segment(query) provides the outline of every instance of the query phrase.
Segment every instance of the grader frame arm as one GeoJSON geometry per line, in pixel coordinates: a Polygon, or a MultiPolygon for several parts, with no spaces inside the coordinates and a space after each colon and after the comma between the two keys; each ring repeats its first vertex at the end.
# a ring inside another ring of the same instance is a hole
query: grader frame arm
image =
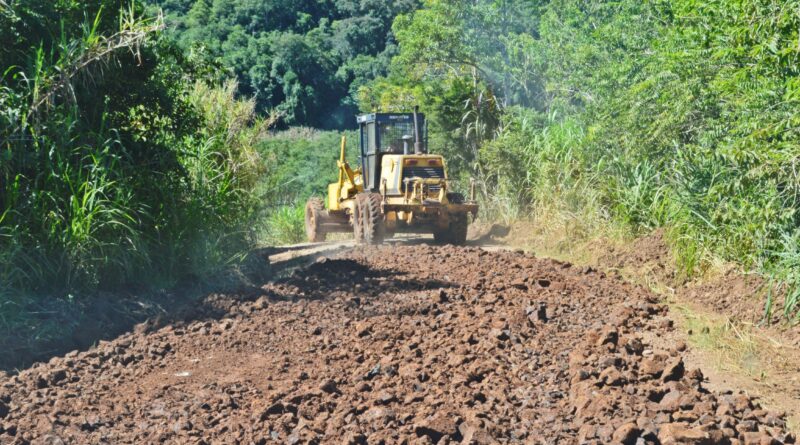
{"type": "Polygon", "coordinates": [[[355,178],[357,174],[350,166],[345,157],[346,151],[346,136],[342,136],[339,161],[337,163],[339,170],[339,177],[338,184],[340,191],[347,182],[354,190],[356,187],[356,183],[355,178]]]}

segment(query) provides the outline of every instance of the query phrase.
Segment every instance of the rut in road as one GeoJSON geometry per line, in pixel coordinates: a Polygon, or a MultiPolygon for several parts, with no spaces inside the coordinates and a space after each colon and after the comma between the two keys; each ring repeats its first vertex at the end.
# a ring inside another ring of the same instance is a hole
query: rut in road
{"type": "Polygon", "coordinates": [[[764,411],[742,393],[712,394],[704,390],[702,372],[685,369],[681,357],[684,345],[656,351],[645,339],[672,329],[664,307],[647,291],[596,271],[514,252],[491,253],[475,248],[404,246],[355,249],[332,259],[324,259],[281,280],[267,284],[255,295],[218,295],[209,297],[197,315],[225,312],[225,317],[179,322],[148,333],[131,333],[83,353],[74,353],[0,380],[0,443],[256,443],[481,444],[500,443],[752,444],[795,443],[781,415],[764,411]]]}

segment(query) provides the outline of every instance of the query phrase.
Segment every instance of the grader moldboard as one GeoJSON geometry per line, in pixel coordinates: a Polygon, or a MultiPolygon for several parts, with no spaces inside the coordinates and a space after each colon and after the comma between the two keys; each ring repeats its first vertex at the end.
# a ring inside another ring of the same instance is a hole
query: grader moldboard
{"type": "Polygon", "coordinates": [[[396,233],[432,233],[437,243],[463,245],[466,240],[470,214],[477,217],[478,207],[474,198],[474,184],[468,202],[462,194],[450,192],[444,157],[428,153],[425,117],[415,109],[414,113],[369,114],[358,117],[360,132],[360,168],[353,169],[345,159],[346,139],[342,138],[340,157],[338,161],[339,180],[328,186],[327,204],[321,198],[311,198],[306,205],[305,222],[309,242],[322,242],[330,232],[353,232],[358,243],[379,244],[396,233]]]}

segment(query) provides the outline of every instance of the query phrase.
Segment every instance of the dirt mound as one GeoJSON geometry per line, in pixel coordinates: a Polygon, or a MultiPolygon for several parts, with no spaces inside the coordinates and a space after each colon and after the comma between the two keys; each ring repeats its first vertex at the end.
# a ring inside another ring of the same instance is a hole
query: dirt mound
{"type": "Polygon", "coordinates": [[[654,444],[687,443],[794,443],[781,415],[760,410],[745,394],[712,394],[704,389],[702,372],[684,369],[681,344],[669,350],[654,350],[642,338],[671,329],[665,310],[648,292],[590,269],[509,252],[491,253],[473,248],[415,246],[356,250],[339,257],[320,261],[285,279],[264,285],[256,299],[225,295],[212,296],[207,304],[224,311],[224,317],[167,326],[150,333],[131,333],[82,353],[75,352],[10,377],[0,377],[0,443],[256,443],[311,443],[386,444],[597,443],[654,444]]]}
{"type": "Polygon", "coordinates": [[[690,283],[678,290],[678,300],[692,306],[699,304],[701,308],[707,308],[732,320],[749,325],[757,326],[770,335],[786,345],[800,347],[800,326],[793,317],[787,317],[784,311],[784,301],[787,289],[783,286],[776,286],[763,276],[755,274],[743,274],[732,269],[718,278],[698,283],[690,283]],[[771,293],[773,299],[770,314],[766,313],[768,296],[771,293]],[[770,323],[765,323],[768,317],[770,323]]]}
{"type": "Polygon", "coordinates": [[[600,249],[603,253],[598,262],[606,268],[630,271],[640,276],[673,286],[683,284],[683,280],[677,273],[677,267],[668,246],[663,229],[659,229],[648,235],[637,239],[626,246],[602,245],[600,249]]]}
{"type": "MultiPolygon", "coordinates": [[[[669,286],[675,290],[677,301],[685,303],[697,303],[708,309],[727,316],[735,320],[752,323],[760,323],[764,320],[767,297],[771,284],[761,275],[755,273],[747,274],[732,266],[717,276],[700,280],[689,281],[678,273],[678,268],[670,251],[662,228],[623,247],[603,246],[604,253],[597,262],[605,269],[623,270],[658,286],[669,286]]],[[[783,312],[784,289],[773,288],[774,300],[770,323],[777,325],[786,321],[783,312]]],[[[792,335],[791,326],[783,326],[791,338],[800,339],[800,331],[792,335]]]]}
{"type": "MultiPolygon", "coordinates": [[[[731,270],[720,277],[703,283],[687,285],[681,292],[681,298],[686,301],[697,302],[722,314],[729,314],[732,318],[747,322],[759,323],[763,320],[765,313],[766,293],[768,284],[760,275],[747,275],[731,270]]],[[[772,323],[781,323],[782,310],[776,309],[772,323]]]]}

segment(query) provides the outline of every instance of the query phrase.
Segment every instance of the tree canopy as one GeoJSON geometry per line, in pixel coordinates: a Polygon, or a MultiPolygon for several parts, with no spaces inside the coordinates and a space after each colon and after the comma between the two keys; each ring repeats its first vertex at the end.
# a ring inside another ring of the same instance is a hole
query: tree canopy
{"type": "Polygon", "coordinates": [[[344,128],[355,126],[353,116],[357,110],[354,93],[367,82],[386,73],[391,58],[397,51],[391,27],[397,14],[407,13],[419,6],[417,0],[273,0],[264,1],[244,0],[150,0],[152,6],[163,8],[169,25],[183,48],[204,52],[218,59],[238,79],[241,95],[255,98],[259,111],[275,110],[282,114],[284,124],[313,126],[320,128],[344,128]]]}

